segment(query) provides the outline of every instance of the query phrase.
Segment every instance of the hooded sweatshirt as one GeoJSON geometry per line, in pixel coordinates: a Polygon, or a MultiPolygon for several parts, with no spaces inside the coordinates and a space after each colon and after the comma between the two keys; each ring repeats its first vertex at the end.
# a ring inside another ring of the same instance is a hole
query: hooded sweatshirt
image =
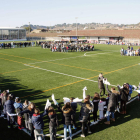
{"type": "Polygon", "coordinates": [[[14,113],[14,109],[15,111],[14,106],[14,101],[12,100],[7,100],[5,103],[4,107],[4,111],[10,113],[14,113]]]}
{"type": "Polygon", "coordinates": [[[44,126],[43,117],[47,114],[46,109],[43,114],[33,114],[32,119],[31,118],[34,128],[37,129],[43,129],[44,126]]]}

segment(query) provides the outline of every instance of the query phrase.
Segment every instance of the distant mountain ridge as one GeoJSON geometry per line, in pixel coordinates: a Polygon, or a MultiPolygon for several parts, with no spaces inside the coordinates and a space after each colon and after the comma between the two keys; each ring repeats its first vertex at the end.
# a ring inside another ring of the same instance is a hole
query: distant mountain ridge
{"type": "MultiPolygon", "coordinates": [[[[136,24],[120,24],[104,23],[97,23],[91,22],[93,23],[87,23],[83,24],[77,23],[77,25],[78,29],[82,30],[91,29],[140,29],[140,23],[136,24]]],[[[76,28],[76,23],[70,24],[62,23],[64,24],[57,24],[53,26],[36,25],[34,25],[30,24],[31,29],[54,29],[59,30],[57,29],[70,30],[75,30],[76,28]]],[[[21,28],[29,27],[30,26],[26,24],[26,25],[21,26],[21,28]]]]}

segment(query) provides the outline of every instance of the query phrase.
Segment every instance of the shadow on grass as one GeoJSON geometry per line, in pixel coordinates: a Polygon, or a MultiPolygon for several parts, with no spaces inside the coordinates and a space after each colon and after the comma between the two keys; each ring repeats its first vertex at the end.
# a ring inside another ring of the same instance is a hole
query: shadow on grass
{"type": "MultiPolygon", "coordinates": [[[[14,95],[18,97],[22,97],[26,96],[28,97],[23,98],[22,101],[22,102],[26,99],[30,100],[31,101],[33,100],[38,108],[42,111],[44,110],[45,105],[46,101],[43,100],[51,97],[43,94],[38,94],[43,92],[41,90],[37,90],[31,89],[29,87],[19,84],[19,80],[13,77],[7,76],[3,77],[5,76],[0,75],[0,88],[2,91],[6,89],[9,89],[14,95]],[[33,96],[27,96],[33,94],[35,93],[39,93],[34,96],[33,96]]],[[[107,129],[111,127],[118,126],[136,118],[140,118],[139,109],[140,111],[140,102],[139,102],[136,100],[131,103],[127,105],[127,113],[126,115],[122,115],[118,113],[115,113],[116,122],[111,122],[111,125],[105,125],[104,122],[105,120],[100,122],[96,125],[93,125],[91,128],[92,132],[94,132],[93,134],[97,132],[99,132],[105,129],[107,129]]],[[[2,118],[0,118],[0,124],[1,122],[0,128],[1,136],[1,140],[25,140],[23,139],[29,140],[30,138],[30,136],[29,136],[22,131],[21,131],[16,128],[12,130],[7,128],[7,121],[2,118]]],[[[59,127],[57,130],[59,134],[63,134],[63,126],[61,122],[62,116],[62,114],[58,112],[57,112],[60,126],[59,127]]],[[[49,132],[48,118],[46,115],[43,120],[45,125],[44,128],[44,134],[50,133],[49,132]]],[[[76,123],[79,131],[81,129],[81,125],[78,121],[79,117],[79,110],[77,110],[76,117],[76,123]]],[[[61,107],[63,106],[63,102],[59,102],[60,100],[61,99],[56,99],[59,103],[61,107]]],[[[57,107],[52,104],[52,105],[55,109],[57,111],[57,107]]],[[[73,130],[72,129],[72,133],[74,133],[77,131],[73,130]]],[[[73,138],[77,138],[79,137],[79,133],[78,135],[73,138]]],[[[91,120],[93,120],[92,117],[93,117],[91,114],[91,120]]],[[[51,139],[48,137],[44,138],[47,139],[51,139]]],[[[61,138],[56,138],[59,139],[63,139],[61,138]]],[[[52,102],[51,99],[50,101],[52,102]]]]}
{"type": "MultiPolygon", "coordinates": [[[[6,76],[0,75],[0,87],[1,91],[3,91],[9,89],[10,93],[12,93],[16,96],[14,97],[18,97],[22,98],[22,104],[26,98],[27,99],[30,101],[36,101],[36,100],[40,101],[40,100],[45,98],[49,98],[51,96],[45,96],[38,94],[43,92],[40,90],[35,90],[28,87],[20,84],[20,80],[19,80],[16,78],[10,76],[6,76]],[[30,96],[28,95],[36,94],[34,93],[39,93],[35,96],[30,96]],[[24,99],[24,96],[28,96],[26,97],[24,99]]],[[[1,134],[0,139],[3,140],[30,140],[30,136],[29,136],[22,131],[18,130],[17,128],[13,129],[8,129],[7,126],[7,120],[5,120],[2,118],[0,118],[0,130],[1,134]]],[[[44,108],[45,104],[46,101],[39,103],[41,102],[36,103],[36,106],[39,108],[44,108]]]]}
{"type": "Polygon", "coordinates": [[[111,123],[110,125],[106,125],[103,123],[107,120],[106,119],[100,122],[96,125],[95,125],[92,127],[90,127],[96,131],[93,133],[99,132],[103,130],[111,127],[118,126],[122,124],[126,124],[125,123],[130,121],[131,120],[135,119],[136,118],[140,118],[139,109],[140,111],[140,102],[136,100],[134,100],[134,101],[127,105],[127,113],[124,115],[121,114],[117,112],[115,114],[115,120],[116,120],[115,122],[111,122],[111,123]]]}
{"type": "MultiPolygon", "coordinates": [[[[107,120],[106,119],[102,121],[101,120],[98,124],[91,126],[91,131],[94,133],[90,134],[87,134],[86,132],[86,136],[91,135],[93,135],[99,132],[112,127],[113,130],[114,126],[118,126],[122,124],[124,124],[130,121],[131,120],[133,120],[137,118],[140,118],[139,109],[140,111],[140,101],[134,100],[134,101],[127,105],[127,114],[125,115],[121,115],[121,114],[117,112],[115,113],[115,117],[116,121],[115,122],[111,122],[111,124],[110,125],[106,125],[103,123],[107,120]]],[[[81,130],[81,125],[78,121],[75,123],[77,123],[78,130],[77,131],[73,130],[72,129],[72,133],[74,133],[78,131],[79,130],[81,130]]],[[[61,126],[59,130],[58,128],[57,130],[62,133],[58,133],[63,135],[64,131],[63,133],[63,126],[61,126]]],[[[77,121],[78,120],[79,114],[79,110],[76,114],[76,119],[77,121]]],[[[79,133],[79,134],[73,137],[73,138],[77,138],[79,137],[81,133],[79,133]]],[[[93,120],[93,115],[90,116],[91,120],[93,120]]],[[[58,137],[57,137],[57,139],[63,139],[58,137]]],[[[49,139],[49,137],[46,138],[49,139]]],[[[46,128],[47,130],[47,127],[46,128]]],[[[69,136],[69,133],[68,134],[69,136]]]]}

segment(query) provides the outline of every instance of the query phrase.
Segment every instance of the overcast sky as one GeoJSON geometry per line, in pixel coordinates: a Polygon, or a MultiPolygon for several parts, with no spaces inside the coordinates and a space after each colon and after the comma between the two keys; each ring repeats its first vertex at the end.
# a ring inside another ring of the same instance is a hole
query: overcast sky
{"type": "Polygon", "coordinates": [[[0,27],[12,27],[21,26],[25,24],[29,24],[29,22],[34,25],[43,25],[47,26],[64,23],[76,23],[76,21],[75,17],[78,17],[77,22],[80,23],[89,23],[93,22],[100,23],[107,23],[128,24],[135,24],[140,22],[140,0],[21,0],[3,0],[5,1],[0,0],[1,1],[0,14],[0,27]]]}

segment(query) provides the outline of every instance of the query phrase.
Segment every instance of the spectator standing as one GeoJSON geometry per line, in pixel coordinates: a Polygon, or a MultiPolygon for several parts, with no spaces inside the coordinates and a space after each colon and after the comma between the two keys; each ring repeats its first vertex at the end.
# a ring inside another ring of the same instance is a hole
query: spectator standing
{"type": "Polygon", "coordinates": [[[117,103],[118,97],[119,92],[114,89],[116,88],[112,87],[110,92],[109,88],[108,90],[108,85],[106,85],[106,88],[109,95],[109,101],[107,110],[106,114],[107,118],[107,122],[105,122],[105,124],[110,125],[110,120],[112,121],[116,121],[115,120],[114,114],[117,103]],[[112,116],[111,120],[110,118],[110,113],[112,116]]]}
{"type": "Polygon", "coordinates": [[[100,90],[99,96],[100,94],[100,97],[103,90],[103,95],[105,95],[105,87],[103,81],[104,78],[102,73],[100,73],[98,79],[98,86],[100,90]]]}

